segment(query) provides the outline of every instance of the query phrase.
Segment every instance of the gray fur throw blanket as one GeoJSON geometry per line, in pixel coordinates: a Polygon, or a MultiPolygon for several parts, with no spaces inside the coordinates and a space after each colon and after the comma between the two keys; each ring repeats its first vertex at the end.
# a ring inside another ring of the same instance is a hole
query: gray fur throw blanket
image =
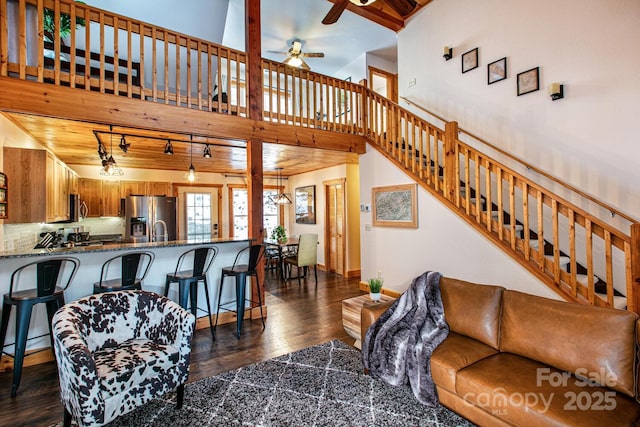
{"type": "Polygon", "coordinates": [[[439,285],[441,273],[428,271],[413,280],[410,286],[376,322],[367,330],[362,347],[362,359],[364,367],[369,370],[371,376],[382,380],[389,384],[396,386],[409,383],[414,394],[422,404],[433,407],[438,403],[437,392],[431,376],[430,359],[434,350],[448,336],[449,328],[445,320],[439,285]]]}

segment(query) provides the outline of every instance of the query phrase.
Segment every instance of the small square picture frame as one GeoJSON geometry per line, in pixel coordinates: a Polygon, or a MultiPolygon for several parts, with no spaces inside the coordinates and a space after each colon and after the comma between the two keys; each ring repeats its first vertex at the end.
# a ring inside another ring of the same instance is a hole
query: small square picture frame
{"type": "Polygon", "coordinates": [[[463,54],[461,58],[462,69],[462,73],[465,73],[479,67],[478,54],[478,48],[475,48],[463,54]]]}
{"type": "Polygon", "coordinates": [[[539,67],[536,67],[517,74],[517,95],[520,96],[529,93],[534,92],[539,90],[539,67]]]}
{"type": "Polygon", "coordinates": [[[504,57],[487,65],[487,79],[488,85],[507,79],[507,59],[508,58],[504,57]]]}

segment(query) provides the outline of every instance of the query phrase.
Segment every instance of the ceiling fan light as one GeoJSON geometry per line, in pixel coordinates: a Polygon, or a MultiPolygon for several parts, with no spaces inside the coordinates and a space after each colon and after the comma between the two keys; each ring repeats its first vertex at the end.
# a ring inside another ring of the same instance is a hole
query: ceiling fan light
{"type": "Polygon", "coordinates": [[[285,59],[284,63],[289,66],[298,68],[302,66],[302,59],[297,56],[293,56],[286,59],[285,59]]]}
{"type": "Polygon", "coordinates": [[[371,4],[375,2],[377,0],[350,0],[350,2],[358,6],[366,6],[371,4]]]}

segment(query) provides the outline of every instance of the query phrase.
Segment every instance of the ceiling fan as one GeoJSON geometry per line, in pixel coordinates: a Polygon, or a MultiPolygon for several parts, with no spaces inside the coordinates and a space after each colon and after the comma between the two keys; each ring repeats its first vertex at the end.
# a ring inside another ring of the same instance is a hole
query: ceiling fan
{"type": "MultiPolygon", "coordinates": [[[[323,24],[327,25],[335,23],[339,18],[350,2],[358,6],[369,6],[377,0],[335,0],[334,4],[322,21],[323,24]]],[[[394,11],[404,18],[404,17],[408,15],[416,8],[417,4],[415,0],[384,0],[394,11]]]]}
{"type": "Polygon", "coordinates": [[[287,55],[287,58],[282,62],[285,64],[295,68],[301,68],[306,70],[310,70],[309,65],[301,58],[308,57],[317,57],[321,58],[324,57],[324,53],[308,53],[302,52],[302,44],[301,40],[293,39],[291,48],[287,52],[269,51],[271,53],[275,53],[287,55]]]}

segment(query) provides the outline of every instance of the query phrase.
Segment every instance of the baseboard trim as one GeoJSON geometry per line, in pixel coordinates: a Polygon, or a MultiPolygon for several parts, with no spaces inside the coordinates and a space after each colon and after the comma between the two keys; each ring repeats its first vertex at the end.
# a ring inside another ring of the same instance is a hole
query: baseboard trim
{"type": "MultiPolygon", "coordinates": [[[[237,318],[236,313],[230,312],[224,312],[219,315],[218,325],[222,324],[231,323],[235,323],[237,318]]],[[[260,319],[260,307],[253,307],[253,308],[245,310],[243,319],[260,319]]],[[[197,330],[205,328],[210,328],[210,324],[208,316],[205,316],[197,318],[195,326],[197,330]]],[[[267,306],[263,304],[262,308],[263,314],[266,319],[267,316],[267,306]]],[[[216,320],[216,316],[214,313],[211,318],[215,325],[216,320]]]]}

